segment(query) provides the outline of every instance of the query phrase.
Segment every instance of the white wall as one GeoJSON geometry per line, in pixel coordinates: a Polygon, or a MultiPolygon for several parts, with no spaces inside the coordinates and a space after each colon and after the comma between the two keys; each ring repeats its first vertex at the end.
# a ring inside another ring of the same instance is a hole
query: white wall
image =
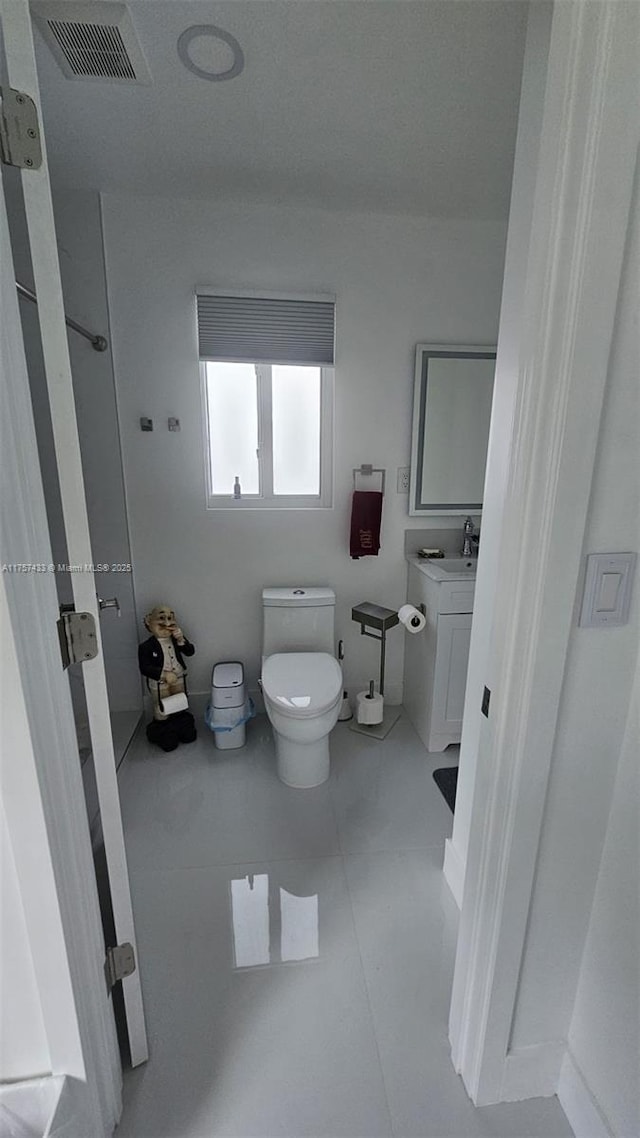
{"type": "Polygon", "coordinates": [[[38,989],[15,864],[3,807],[0,802],[0,1082],[38,1076],[51,1071],[51,1061],[38,989]]]}
{"type": "Polygon", "coordinates": [[[630,1138],[640,1132],[640,1062],[638,1000],[640,957],[640,856],[638,830],[639,775],[638,766],[638,740],[640,736],[640,656],[636,672],[636,683],[617,775],[598,882],[591,915],[569,1035],[569,1045],[572,1056],[612,1133],[619,1138],[630,1138]]]}
{"type": "MultiPolygon", "coordinates": [[[[351,605],[367,599],[396,609],[405,599],[404,529],[426,523],[407,516],[408,496],[396,494],[396,468],[409,464],[415,344],[420,341],[495,343],[506,230],[500,223],[453,222],[263,206],[105,196],[103,218],[117,390],[139,619],[151,604],[168,598],[198,650],[191,667],[191,690],[207,690],[213,661],[235,657],[244,661],[253,687],[260,672],[261,590],[264,585],[331,584],[338,596],[336,634],[346,642],[345,679],[352,694],[377,673],[378,651],[370,640],[361,638],[350,616],[351,605]],[[201,409],[195,333],[194,290],[197,284],[292,292],[328,292],[337,295],[337,342],[335,428],[335,502],[332,511],[206,512],[201,409]],[[367,461],[388,470],[380,557],[350,561],[348,554],[349,506],[353,467],[367,461]],[[140,433],[139,417],[153,417],[154,433],[140,433]],[[167,416],[180,417],[182,433],[168,433],[167,416]]],[[[401,701],[404,636],[398,629],[388,639],[387,695],[392,702],[401,701]]]]}
{"type": "MultiPolygon", "coordinates": [[[[113,565],[131,562],[130,555],[111,352],[96,353],[88,341],[72,331],[68,334],[94,563],[113,565]]],[[[55,196],[55,218],[66,312],[80,324],[110,339],[99,198],[92,192],[64,190],[55,196]]],[[[102,618],[102,633],[111,711],[141,708],[141,690],[138,669],[132,574],[105,572],[96,575],[96,587],[102,597],[118,596],[122,609],[121,620],[110,610],[102,618]]],[[[67,563],[66,546],[36,306],[22,299],[21,313],[40,458],[55,563],[67,563]]],[[[16,273],[21,282],[32,288],[30,261],[20,186],[12,170],[7,179],[7,201],[16,273]]],[[[70,576],[58,574],[60,597],[72,601],[70,576]]],[[[76,711],[81,700],[81,675],[71,675],[76,711]]]]}

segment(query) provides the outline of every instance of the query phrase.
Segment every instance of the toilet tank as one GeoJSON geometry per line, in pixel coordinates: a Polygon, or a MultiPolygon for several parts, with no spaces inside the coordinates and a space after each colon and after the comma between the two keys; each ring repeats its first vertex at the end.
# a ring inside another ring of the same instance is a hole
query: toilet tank
{"type": "Polygon", "coordinates": [[[327,587],[292,587],[288,588],[265,588],[262,593],[263,611],[263,656],[284,652],[326,652],[335,656],[334,631],[335,591],[327,587]]]}

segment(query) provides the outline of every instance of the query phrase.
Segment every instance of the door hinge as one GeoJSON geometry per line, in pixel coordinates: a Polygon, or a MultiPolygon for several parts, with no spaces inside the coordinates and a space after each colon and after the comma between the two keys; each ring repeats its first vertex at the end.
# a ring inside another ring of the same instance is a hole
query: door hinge
{"type": "Polygon", "coordinates": [[[108,992],[110,993],[117,982],[133,974],[136,969],[135,952],[133,946],[128,942],[107,949],[104,968],[108,992]]]}
{"type": "Polygon", "coordinates": [[[0,152],[3,163],[14,167],[30,169],[39,169],[42,163],[42,153],[37,108],[32,98],[25,93],[11,88],[0,88],[0,152]]]}
{"type": "Polygon", "coordinates": [[[61,606],[61,614],[57,624],[63,669],[64,671],[73,663],[81,663],[96,657],[98,653],[98,648],[95,622],[91,613],[85,612],[65,611],[69,606],[61,606]]]}

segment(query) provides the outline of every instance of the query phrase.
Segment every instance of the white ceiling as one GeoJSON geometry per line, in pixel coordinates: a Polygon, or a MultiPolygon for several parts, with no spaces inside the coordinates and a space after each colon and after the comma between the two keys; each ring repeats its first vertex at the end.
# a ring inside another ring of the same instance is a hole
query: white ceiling
{"type": "Polygon", "coordinates": [[[66,80],[37,30],[35,34],[52,176],[59,185],[167,196],[219,197],[466,218],[503,218],[507,215],[528,4],[520,0],[176,0],[129,0],[128,6],[153,79],[150,87],[66,80]],[[198,23],[215,23],[237,37],[245,54],[245,72],[229,82],[205,82],[182,67],[175,45],[183,29],[198,23]]]}

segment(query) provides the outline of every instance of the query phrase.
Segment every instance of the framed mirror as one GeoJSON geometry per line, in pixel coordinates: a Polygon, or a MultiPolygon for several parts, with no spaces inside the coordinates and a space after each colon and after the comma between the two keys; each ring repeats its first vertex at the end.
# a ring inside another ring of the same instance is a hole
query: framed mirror
{"type": "Polygon", "coordinates": [[[409,515],[432,514],[466,514],[481,512],[493,392],[496,352],[495,347],[417,344],[416,356],[409,509],[409,515]]]}

